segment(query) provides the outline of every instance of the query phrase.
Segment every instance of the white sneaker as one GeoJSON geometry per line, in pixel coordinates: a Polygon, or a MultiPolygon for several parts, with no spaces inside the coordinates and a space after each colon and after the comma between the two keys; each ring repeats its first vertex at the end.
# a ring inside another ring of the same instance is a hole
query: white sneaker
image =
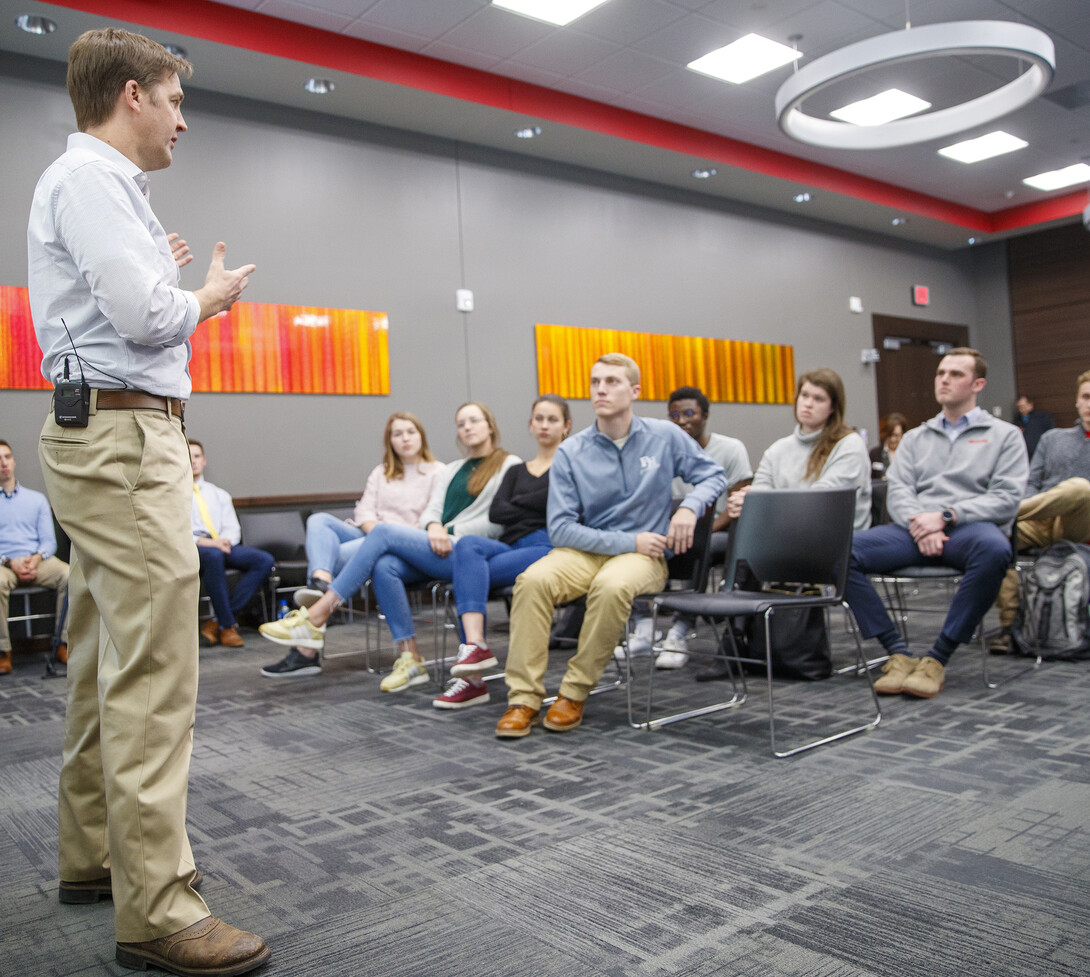
{"type": "Polygon", "coordinates": [[[663,651],[658,655],[655,661],[655,667],[662,670],[677,669],[682,668],[689,660],[687,641],[684,636],[680,637],[672,629],[662,644],[663,651]]]}
{"type": "MultiPolygon", "coordinates": [[[[640,656],[648,654],[651,650],[653,643],[651,628],[651,618],[639,618],[629,633],[628,642],[628,652],[634,656],[640,656]]],[[[624,643],[615,647],[614,656],[618,661],[623,661],[626,656],[624,643]]]]}

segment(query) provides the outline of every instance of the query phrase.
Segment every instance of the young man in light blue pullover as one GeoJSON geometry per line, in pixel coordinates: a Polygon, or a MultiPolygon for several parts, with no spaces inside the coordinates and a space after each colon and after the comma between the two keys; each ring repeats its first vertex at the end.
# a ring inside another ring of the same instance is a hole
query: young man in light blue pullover
{"type": "Polygon", "coordinates": [[[855,534],[845,596],[865,637],[877,637],[891,656],[874,688],[884,694],[906,693],[925,698],[936,696],[944,686],[945,667],[957,646],[969,640],[995,598],[1011,557],[1009,533],[1025,489],[1028,472],[1027,452],[1020,431],[977,406],[977,397],[986,384],[986,363],[976,350],[957,347],[941,359],[935,378],[935,395],[943,412],[905,435],[888,474],[887,508],[893,523],[855,534]],[[906,566],[946,565],[962,572],[962,579],[938,637],[926,656],[913,658],[867,576],[906,566]]]}
{"type": "Polygon", "coordinates": [[[560,733],[580,725],[585,701],[608,663],[636,596],[661,590],[667,578],[666,554],[684,552],[692,545],[695,522],[726,488],[724,472],[687,433],[671,422],[634,417],[632,407],[640,392],[639,366],[625,355],[612,353],[601,356],[591,369],[590,394],[597,422],[559,446],[550,473],[547,528],[555,549],[524,572],[516,581],[511,614],[510,648],[506,666],[509,708],[495,729],[497,737],[524,737],[538,721],[548,660],[549,633],[554,606],[587,595],[587,608],[575,656],[570,660],[556,700],[544,719],[545,728],[560,733]],[[671,519],[671,483],[676,475],[693,487],[671,519]]]}

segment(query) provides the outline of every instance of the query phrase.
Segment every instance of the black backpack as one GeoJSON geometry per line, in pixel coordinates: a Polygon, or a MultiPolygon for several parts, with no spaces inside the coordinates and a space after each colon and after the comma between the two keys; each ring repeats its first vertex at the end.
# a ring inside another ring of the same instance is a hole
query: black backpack
{"type": "Polygon", "coordinates": [[[1011,630],[1013,648],[1020,654],[1045,659],[1079,660],[1090,659],[1090,546],[1061,540],[1046,548],[1026,575],[1023,599],[1011,630]]]}

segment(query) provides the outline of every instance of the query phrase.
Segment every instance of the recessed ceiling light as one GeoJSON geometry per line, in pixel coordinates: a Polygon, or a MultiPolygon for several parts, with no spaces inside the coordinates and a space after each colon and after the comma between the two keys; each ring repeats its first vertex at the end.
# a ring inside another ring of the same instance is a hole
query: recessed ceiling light
{"type": "Polygon", "coordinates": [[[803,203],[810,202],[812,198],[811,194],[807,192],[801,192],[793,196],[793,200],[797,203],[803,203]]]}
{"type": "Polygon", "coordinates": [[[1024,183],[1037,189],[1048,191],[1062,188],[1084,182],[1090,181],[1090,166],[1084,163],[1078,163],[1064,168],[1035,175],[1023,180],[1024,183]]]}
{"type": "Polygon", "coordinates": [[[23,14],[15,18],[15,25],[25,32],[37,35],[45,35],[55,32],[57,28],[57,24],[47,17],[36,15],[23,14]]]}
{"type": "Polygon", "coordinates": [[[492,0],[494,6],[514,12],[559,26],[565,26],[606,1],[607,0],[492,0]]]}
{"type": "Polygon", "coordinates": [[[692,70],[736,84],[742,83],[802,57],[801,51],[751,33],[723,47],[713,51],[689,63],[687,67],[692,70]]]}
{"type": "Polygon", "coordinates": [[[904,225],[908,222],[907,218],[900,217],[896,217],[890,220],[891,225],[895,227],[904,225]]]}
{"type": "Polygon", "coordinates": [[[982,136],[947,146],[937,151],[940,155],[966,164],[977,162],[1026,147],[1029,143],[1000,129],[982,136]]]}
{"type": "Polygon", "coordinates": [[[542,134],[542,130],[540,126],[533,126],[520,129],[515,132],[516,137],[523,139],[531,139],[542,134]]]}
{"type": "Polygon", "coordinates": [[[330,79],[316,78],[310,78],[304,84],[304,89],[311,93],[321,95],[332,93],[335,89],[335,85],[330,79]]]}
{"type": "Polygon", "coordinates": [[[889,122],[915,114],[931,107],[931,103],[895,88],[890,89],[868,98],[856,101],[830,112],[830,116],[855,125],[864,126],[884,125],[889,122]]]}
{"type": "Polygon", "coordinates": [[[717,174],[717,170],[714,168],[699,168],[692,171],[692,176],[697,179],[707,179],[717,174]]]}
{"type": "Polygon", "coordinates": [[[164,43],[163,47],[171,54],[184,59],[188,57],[186,49],[179,45],[171,43],[164,43]]]}

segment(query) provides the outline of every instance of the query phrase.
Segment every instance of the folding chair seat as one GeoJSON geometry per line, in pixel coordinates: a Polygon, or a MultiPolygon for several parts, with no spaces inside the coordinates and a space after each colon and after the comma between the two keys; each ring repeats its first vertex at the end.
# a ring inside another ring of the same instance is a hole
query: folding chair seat
{"type": "Polygon", "coordinates": [[[305,530],[301,512],[295,509],[266,512],[245,511],[238,514],[243,543],[248,546],[264,550],[272,554],[276,562],[268,578],[262,602],[266,619],[273,619],[280,599],[290,601],[295,592],[306,585],[307,560],[305,554],[305,530]]]}
{"type": "Polygon", "coordinates": [[[741,515],[732,529],[724,591],[713,593],[661,594],[652,601],[654,622],[664,612],[682,613],[711,622],[721,654],[729,647],[728,661],[735,670],[732,699],[668,716],[652,718],[654,669],[648,669],[646,717],[633,725],[649,730],[690,718],[741,706],[747,699],[746,679],[738,664],[752,661],[765,667],[769,708],[769,732],[773,755],[785,757],[871,729],[881,721],[880,707],[856,628],[854,632],[856,659],[849,668],[836,671],[834,675],[852,674],[865,679],[874,713],[865,720],[784,751],[777,748],[771,626],[775,613],[791,609],[842,607],[847,615],[851,613],[843,598],[849,562],[855,507],[855,490],[754,490],[748,493],[741,515]],[[743,657],[738,651],[730,621],[744,616],[763,619],[766,654],[764,660],[743,657]],[[818,594],[734,590],[745,570],[761,584],[800,585],[819,588],[818,594]]]}

